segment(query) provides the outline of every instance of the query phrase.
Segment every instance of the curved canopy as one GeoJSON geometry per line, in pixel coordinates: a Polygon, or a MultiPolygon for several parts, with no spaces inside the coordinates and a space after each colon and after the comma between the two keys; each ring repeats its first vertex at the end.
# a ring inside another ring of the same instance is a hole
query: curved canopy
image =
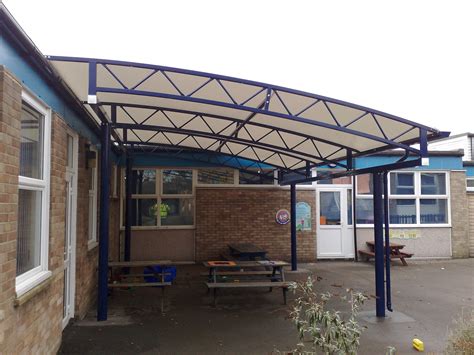
{"type": "Polygon", "coordinates": [[[49,56],[48,58],[64,81],[98,121],[110,121],[116,142],[124,146],[170,148],[217,153],[246,159],[262,164],[267,164],[288,171],[304,170],[309,166],[316,166],[331,163],[348,169],[348,157],[354,157],[390,149],[399,148],[411,154],[422,156],[428,140],[442,136],[443,132],[408,120],[375,110],[326,97],[268,84],[207,73],[153,65],[108,60],[49,56]],[[412,143],[421,143],[419,150],[412,147],[412,143]]]}

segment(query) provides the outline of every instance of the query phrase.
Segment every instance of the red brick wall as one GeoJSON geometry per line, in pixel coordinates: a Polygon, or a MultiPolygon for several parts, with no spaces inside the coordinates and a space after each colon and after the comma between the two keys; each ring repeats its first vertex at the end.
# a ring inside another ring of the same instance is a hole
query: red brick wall
{"type": "MultiPolygon", "coordinates": [[[[228,250],[228,243],[250,242],[268,251],[268,257],[275,259],[290,260],[290,224],[284,225],[276,224],[275,215],[278,210],[284,208],[290,210],[290,189],[274,188],[196,188],[196,260],[210,260],[219,258],[220,254],[228,250]]],[[[306,202],[310,204],[312,211],[312,232],[297,232],[298,260],[304,262],[315,261],[316,255],[315,194],[314,190],[297,190],[297,202],[306,202]]]]}

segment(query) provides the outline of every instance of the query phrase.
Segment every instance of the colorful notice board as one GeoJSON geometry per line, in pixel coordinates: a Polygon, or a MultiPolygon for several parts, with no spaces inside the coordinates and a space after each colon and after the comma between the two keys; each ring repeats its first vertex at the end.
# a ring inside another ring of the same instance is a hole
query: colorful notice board
{"type": "Polygon", "coordinates": [[[304,202],[300,202],[296,203],[296,227],[298,231],[311,231],[312,227],[311,222],[311,207],[308,203],[304,202]]]}

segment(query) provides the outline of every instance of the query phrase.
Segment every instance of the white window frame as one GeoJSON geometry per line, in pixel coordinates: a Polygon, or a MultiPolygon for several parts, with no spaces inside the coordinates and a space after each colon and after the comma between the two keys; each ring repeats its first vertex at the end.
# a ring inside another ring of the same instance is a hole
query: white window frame
{"type": "MultiPolygon", "coordinates": [[[[391,172],[414,173],[414,195],[402,195],[392,194],[390,190],[390,185],[391,173],[388,174],[389,196],[389,200],[402,199],[408,199],[415,200],[416,210],[416,219],[417,223],[413,224],[398,224],[390,223],[390,226],[396,228],[444,227],[451,227],[451,214],[450,191],[450,175],[448,171],[424,170],[412,171],[414,170],[397,170],[391,172]],[[429,224],[425,223],[421,223],[421,206],[420,199],[445,199],[447,202],[447,223],[438,223],[440,224],[433,223],[429,224]],[[421,194],[421,174],[428,174],[430,173],[445,174],[446,178],[446,193],[443,195],[431,195],[421,194]]],[[[356,201],[360,199],[373,199],[373,195],[359,195],[357,189],[357,183],[356,185],[356,201]]],[[[357,228],[373,228],[374,224],[357,224],[357,228]]]]}
{"type": "MultiPolygon", "coordinates": [[[[178,229],[195,229],[196,221],[196,216],[195,193],[197,177],[197,170],[192,168],[182,167],[168,167],[164,168],[150,167],[135,167],[131,170],[154,170],[156,175],[155,194],[132,194],[132,200],[143,199],[156,199],[160,207],[162,199],[173,198],[189,198],[193,199],[193,225],[170,225],[165,226],[161,225],[161,220],[160,216],[157,216],[157,224],[153,226],[131,226],[132,230],[178,229]],[[163,194],[162,184],[163,184],[162,174],[163,170],[187,170],[192,172],[192,194],[163,194]]],[[[121,214],[121,225],[123,230],[125,221],[124,222],[123,214],[125,210],[125,200],[126,196],[125,192],[125,179],[121,179],[122,183],[121,214]]]]}
{"type": "Polygon", "coordinates": [[[16,277],[15,282],[15,289],[17,297],[21,296],[53,275],[49,269],[49,237],[50,183],[51,144],[51,109],[27,90],[23,89],[22,94],[22,100],[44,116],[43,143],[43,179],[38,179],[21,176],[18,179],[18,188],[23,190],[40,191],[42,196],[41,203],[41,217],[40,240],[40,265],[16,277]]]}
{"type": "Polygon", "coordinates": [[[466,180],[466,191],[474,192],[474,187],[471,187],[467,186],[467,182],[470,181],[474,181],[474,177],[467,177],[466,180]]]}
{"type": "Polygon", "coordinates": [[[89,214],[88,219],[88,249],[90,250],[98,245],[97,236],[97,215],[98,193],[98,149],[91,145],[89,149],[96,153],[96,162],[95,167],[88,167],[88,169],[92,169],[92,176],[93,180],[92,185],[92,189],[88,189],[88,205],[89,207],[92,199],[92,221],[89,214]]]}

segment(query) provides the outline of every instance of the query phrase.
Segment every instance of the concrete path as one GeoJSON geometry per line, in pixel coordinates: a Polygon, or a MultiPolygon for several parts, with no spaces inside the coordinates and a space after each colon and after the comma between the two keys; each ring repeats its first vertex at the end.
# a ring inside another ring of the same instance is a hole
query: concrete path
{"type": "MultiPolygon", "coordinates": [[[[109,321],[99,323],[95,321],[93,312],[83,320],[67,326],[63,338],[61,354],[268,354],[275,350],[287,351],[293,349],[298,341],[295,329],[288,317],[290,306],[283,306],[281,292],[261,290],[223,290],[217,308],[211,307],[212,299],[208,296],[200,273],[204,270],[197,265],[178,268],[177,283],[168,289],[165,298],[165,312],[161,313],[160,304],[161,290],[150,288],[116,291],[110,300],[109,321]]],[[[411,340],[416,336],[424,341],[426,352],[441,352],[444,348],[448,327],[452,321],[462,310],[474,307],[474,259],[425,262],[410,260],[407,268],[393,262],[393,305],[395,313],[381,321],[374,317],[375,302],[372,298],[365,305],[360,317],[360,323],[368,328],[363,332],[360,354],[383,354],[387,345],[395,346],[399,354],[416,353],[411,347],[411,340]]],[[[374,276],[373,263],[363,263],[327,261],[300,266],[321,279],[317,287],[322,291],[341,292],[341,287],[351,287],[369,294],[374,294],[374,276]]],[[[302,280],[307,277],[308,271],[288,275],[287,279],[302,280]]]]}

